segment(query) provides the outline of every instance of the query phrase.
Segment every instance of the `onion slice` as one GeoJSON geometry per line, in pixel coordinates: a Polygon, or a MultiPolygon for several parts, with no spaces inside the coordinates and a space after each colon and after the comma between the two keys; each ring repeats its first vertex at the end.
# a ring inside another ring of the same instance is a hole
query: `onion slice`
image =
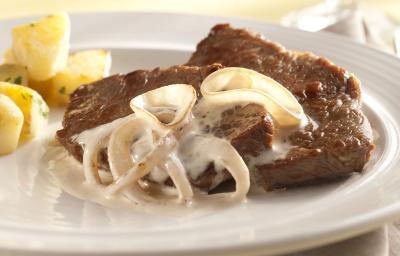
{"type": "Polygon", "coordinates": [[[145,156],[144,159],[134,164],[131,168],[127,170],[115,180],[116,181],[107,187],[107,193],[110,195],[115,194],[127,187],[133,184],[146,175],[155,167],[166,161],[170,152],[173,151],[177,143],[175,139],[170,137],[171,136],[166,136],[156,145],[154,149],[145,156]]]}
{"type": "Polygon", "coordinates": [[[175,84],[153,90],[138,96],[132,99],[130,105],[136,116],[137,117],[122,125],[113,132],[109,141],[108,151],[110,166],[115,182],[106,188],[106,192],[109,196],[115,194],[129,187],[133,187],[136,193],[141,194],[141,198],[149,199],[140,187],[140,179],[151,172],[156,167],[161,168],[168,173],[174,183],[179,196],[179,201],[188,201],[193,196],[193,192],[183,166],[177,157],[175,153],[178,143],[175,137],[179,129],[189,122],[191,111],[196,101],[196,92],[192,86],[183,84],[175,84]],[[152,145],[151,149],[145,153],[139,161],[135,162],[131,155],[131,146],[135,148],[135,138],[142,137],[146,134],[148,143],[152,145]]]}
{"type": "Polygon", "coordinates": [[[177,154],[172,154],[168,160],[164,163],[164,168],[168,174],[171,178],[177,189],[179,194],[179,198],[178,199],[180,203],[188,202],[192,199],[193,195],[193,191],[190,183],[186,175],[186,172],[184,167],[179,159],[176,155],[177,154]]]}
{"type": "Polygon", "coordinates": [[[191,85],[183,84],[172,84],[147,92],[136,97],[131,100],[130,105],[133,111],[140,117],[154,123],[171,129],[186,124],[189,120],[192,109],[197,99],[195,90],[191,85]]]}
{"type": "MultiPolygon", "coordinates": [[[[128,120],[113,131],[110,137],[107,150],[108,152],[108,159],[110,170],[112,174],[115,179],[119,178],[121,175],[134,166],[134,160],[132,156],[131,148],[136,146],[134,140],[138,140],[142,137],[149,137],[148,133],[151,133],[151,129],[144,120],[136,117],[130,118],[128,120]]],[[[149,142],[149,143],[153,144],[153,141],[149,142]]],[[[143,152],[145,154],[149,152],[143,152]]]]}
{"type": "Polygon", "coordinates": [[[231,175],[234,178],[236,185],[235,191],[230,193],[224,193],[209,195],[207,196],[215,197],[219,197],[223,198],[227,200],[241,200],[245,198],[249,190],[250,186],[250,181],[249,172],[248,168],[240,155],[232,145],[228,141],[216,137],[206,136],[200,136],[202,135],[193,137],[199,146],[196,150],[196,154],[202,154],[207,159],[213,161],[216,165],[224,167],[231,175]]]}
{"type": "Polygon", "coordinates": [[[243,68],[233,67],[229,67],[214,72],[208,76],[203,82],[201,86],[201,94],[207,99],[220,104],[233,103],[255,103],[263,106],[278,123],[280,127],[291,126],[295,126],[300,124],[302,120],[306,119],[302,108],[293,95],[284,87],[276,81],[271,78],[252,70],[243,68]]]}
{"type": "Polygon", "coordinates": [[[101,150],[106,146],[108,142],[108,138],[115,128],[126,122],[126,119],[135,117],[132,115],[127,116],[127,117],[114,120],[114,121],[100,126],[90,130],[85,131],[78,135],[76,139],[75,139],[79,144],[84,145],[83,160],[83,166],[85,178],[86,182],[90,184],[101,184],[101,181],[98,168],[98,156],[101,150]]]}

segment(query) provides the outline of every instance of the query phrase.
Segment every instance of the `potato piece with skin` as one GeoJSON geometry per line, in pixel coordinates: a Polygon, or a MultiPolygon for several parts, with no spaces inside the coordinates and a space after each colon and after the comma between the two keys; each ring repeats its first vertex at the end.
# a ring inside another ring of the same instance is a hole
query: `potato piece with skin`
{"type": "Polygon", "coordinates": [[[64,69],[67,61],[69,48],[70,30],[70,23],[69,16],[65,13],[51,15],[31,23],[15,27],[12,31],[12,47],[14,56],[19,64],[27,67],[28,69],[29,78],[33,80],[40,81],[46,80],[52,77],[59,71],[64,69]]]}
{"type": "Polygon", "coordinates": [[[41,96],[35,91],[27,87],[9,83],[5,82],[0,82],[0,93],[5,95],[12,99],[15,104],[20,108],[24,116],[24,120],[20,140],[20,142],[24,142],[37,136],[43,129],[47,125],[49,112],[49,108],[41,96]]]}
{"type": "Polygon", "coordinates": [[[0,151],[0,155],[3,155],[11,153],[17,148],[22,128],[24,119],[23,113],[15,103],[8,97],[0,93],[0,151]]]}
{"type": "Polygon", "coordinates": [[[109,75],[111,64],[111,55],[109,51],[103,50],[83,50],[75,53],[69,56],[67,65],[65,69],[58,73],[52,79],[52,86],[51,101],[59,104],[60,105],[66,105],[69,100],[69,95],[77,88],[81,85],[87,84],[103,78],[109,75]]]}
{"type": "Polygon", "coordinates": [[[8,82],[20,85],[28,86],[28,77],[27,70],[25,67],[15,64],[4,64],[0,65],[0,81],[8,82]]]}

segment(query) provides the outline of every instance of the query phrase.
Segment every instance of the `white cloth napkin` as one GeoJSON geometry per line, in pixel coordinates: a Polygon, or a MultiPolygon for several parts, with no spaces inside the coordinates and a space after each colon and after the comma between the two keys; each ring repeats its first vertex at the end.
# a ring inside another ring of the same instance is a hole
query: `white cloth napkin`
{"type": "MultiPolygon", "coordinates": [[[[348,11],[344,16],[335,23],[330,25],[323,29],[323,31],[332,32],[352,39],[357,42],[367,44],[375,48],[379,49],[383,51],[390,52],[394,49],[389,48],[390,43],[385,42],[381,35],[382,31],[378,25],[386,20],[375,21],[367,18],[367,13],[358,9],[354,9],[348,11]]],[[[385,27],[383,23],[381,26],[385,27]]]]}
{"type": "Polygon", "coordinates": [[[294,27],[312,32],[321,31],[327,31],[342,35],[352,39],[357,42],[367,44],[383,51],[394,52],[394,33],[399,24],[396,24],[382,13],[377,11],[365,8],[361,8],[356,4],[331,4],[327,1],[324,3],[291,13],[282,19],[282,25],[294,27]]]}
{"type": "MultiPolygon", "coordinates": [[[[321,5],[315,7],[309,8],[297,14],[293,13],[283,20],[284,25],[293,25],[305,30],[316,31],[315,25],[311,25],[311,20],[319,19],[327,17],[327,24],[331,19],[334,12],[337,14],[337,20],[331,24],[325,26],[320,30],[331,32],[345,36],[352,39],[357,42],[367,44],[375,48],[388,52],[393,52],[393,44],[392,39],[395,27],[392,23],[381,14],[371,11],[362,10],[354,6],[347,9],[332,9],[332,6],[326,6],[327,9],[323,10],[321,5]],[[307,15],[312,15],[313,12],[320,12],[310,19],[310,28],[307,30],[307,15]],[[321,10],[326,13],[321,15],[321,10]]],[[[378,229],[372,232],[347,240],[329,245],[305,251],[285,255],[288,256],[388,256],[390,251],[391,256],[395,256],[400,255],[400,224],[395,223],[378,229]],[[390,242],[390,250],[389,249],[389,240],[390,242]]]]}

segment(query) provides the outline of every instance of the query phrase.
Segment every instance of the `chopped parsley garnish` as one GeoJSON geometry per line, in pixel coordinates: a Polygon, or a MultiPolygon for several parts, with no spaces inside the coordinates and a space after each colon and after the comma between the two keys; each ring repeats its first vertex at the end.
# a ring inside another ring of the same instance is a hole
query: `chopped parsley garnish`
{"type": "Polygon", "coordinates": [[[60,88],[59,91],[60,94],[65,94],[66,92],[66,88],[64,86],[60,88]]]}
{"type": "Polygon", "coordinates": [[[29,27],[34,27],[36,25],[33,23],[28,24],[31,26],[29,27]]]}
{"type": "Polygon", "coordinates": [[[15,78],[14,83],[20,85],[22,84],[22,78],[23,77],[19,76],[15,78]]]}
{"type": "Polygon", "coordinates": [[[48,118],[49,114],[49,112],[47,111],[42,111],[41,113],[44,118],[48,118]]]}
{"type": "Polygon", "coordinates": [[[33,96],[30,94],[22,92],[21,95],[24,100],[32,99],[33,97],[33,101],[34,100],[33,96]]]}

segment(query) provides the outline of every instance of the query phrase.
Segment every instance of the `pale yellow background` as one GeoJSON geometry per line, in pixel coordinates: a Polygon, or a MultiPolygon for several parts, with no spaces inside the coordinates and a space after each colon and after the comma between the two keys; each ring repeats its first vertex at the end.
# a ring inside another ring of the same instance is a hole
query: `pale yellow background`
{"type": "MultiPolygon", "coordinates": [[[[68,0],[0,0],[0,18],[9,18],[41,14],[45,14],[57,11],[82,12],[107,11],[138,11],[177,12],[203,14],[229,16],[236,16],[278,22],[280,18],[291,11],[321,2],[320,0],[169,0],[68,0]]],[[[382,10],[398,22],[400,22],[400,0],[358,0],[359,4],[382,10]]]]}

